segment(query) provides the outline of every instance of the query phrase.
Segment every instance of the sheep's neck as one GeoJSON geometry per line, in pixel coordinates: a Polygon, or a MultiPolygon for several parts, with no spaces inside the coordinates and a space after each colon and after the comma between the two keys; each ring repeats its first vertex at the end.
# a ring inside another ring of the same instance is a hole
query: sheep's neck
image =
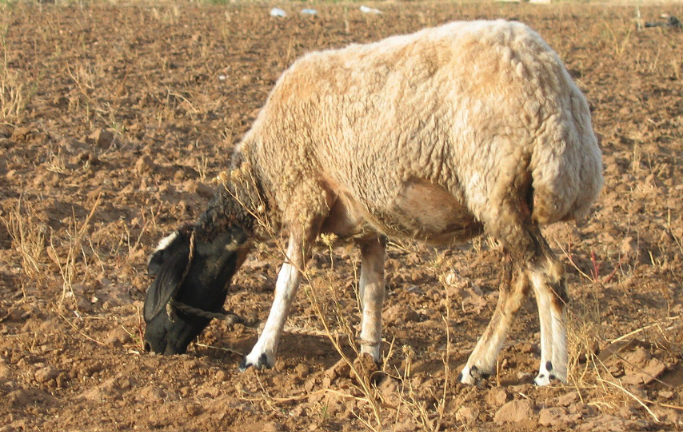
{"type": "Polygon", "coordinates": [[[225,231],[232,230],[236,227],[240,228],[251,238],[254,234],[254,230],[256,223],[252,208],[252,201],[249,196],[241,191],[232,184],[220,187],[197,222],[195,228],[201,239],[209,241],[225,231]]]}

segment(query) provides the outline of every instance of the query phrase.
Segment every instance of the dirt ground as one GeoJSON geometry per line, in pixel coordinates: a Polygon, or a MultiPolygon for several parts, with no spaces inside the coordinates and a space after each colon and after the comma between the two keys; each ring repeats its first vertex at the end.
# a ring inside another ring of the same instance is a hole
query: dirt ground
{"type": "MultiPolygon", "coordinates": [[[[134,6],[105,4],[64,6],[0,3],[0,268],[0,431],[112,431],[116,430],[227,431],[493,430],[500,431],[573,430],[581,431],[680,430],[683,420],[682,308],[683,285],[683,171],[683,31],[660,27],[636,31],[636,7],[563,3],[555,5],[399,2],[374,4],[383,14],[361,14],[358,3],[338,4],[283,3],[287,18],[270,18],[271,4],[211,5],[188,3],[134,6]],[[550,244],[566,265],[570,291],[570,383],[540,389],[531,384],[539,359],[539,325],[533,299],[523,308],[501,356],[498,376],[474,388],[456,383],[457,375],[487,323],[496,302],[500,255],[495,243],[485,237],[457,248],[437,249],[401,241],[389,244],[383,373],[369,375],[358,362],[359,379],[341,357],[356,358],[352,343],[359,321],[356,295],[359,252],[342,244],[318,249],[310,265],[311,280],[298,295],[274,370],[239,372],[236,365],[257,339],[258,325],[266,318],[281,257],[273,241],[258,246],[235,280],[225,305],[255,325],[212,323],[183,356],[165,357],[147,354],[141,348],[141,305],[151,280],[146,274],[146,257],[161,237],[200,214],[216,186],[211,180],[229,165],[231,152],[258,112],[275,80],[297,57],[308,51],[370,41],[454,20],[502,17],[519,20],[535,27],[562,58],[590,102],[604,155],[606,186],[591,218],[580,224],[559,224],[544,229],[550,244]],[[304,7],[316,8],[317,16],[301,15],[304,7]],[[321,314],[331,330],[325,333],[321,314]]],[[[662,12],[683,18],[683,5],[640,6],[643,21],[662,22],[662,12]]]]}

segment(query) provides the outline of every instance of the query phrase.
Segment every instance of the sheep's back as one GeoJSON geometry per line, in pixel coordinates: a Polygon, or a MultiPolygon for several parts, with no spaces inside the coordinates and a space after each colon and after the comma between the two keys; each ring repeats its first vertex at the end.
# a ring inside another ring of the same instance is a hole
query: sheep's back
{"type": "Polygon", "coordinates": [[[315,178],[330,178],[363,204],[371,214],[389,210],[405,183],[416,178],[441,185],[471,210],[478,220],[513,194],[520,194],[530,175],[534,194],[534,217],[543,224],[582,215],[595,199],[602,183],[600,153],[592,131],[587,104],[554,51],[532,30],[522,24],[499,21],[457,22],[409,35],[392,37],[376,43],[310,54],[297,61],[279,80],[245,142],[268,168],[263,172],[275,190],[281,208],[287,208],[300,190],[315,189],[315,178]]]}

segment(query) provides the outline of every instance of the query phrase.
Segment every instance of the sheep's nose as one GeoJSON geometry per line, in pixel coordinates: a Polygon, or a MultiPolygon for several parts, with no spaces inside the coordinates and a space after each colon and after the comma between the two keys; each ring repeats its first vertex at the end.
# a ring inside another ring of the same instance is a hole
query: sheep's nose
{"type": "Polygon", "coordinates": [[[151,350],[151,344],[147,341],[145,341],[143,345],[143,347],[145,352],[150,352],[151,350]]]}

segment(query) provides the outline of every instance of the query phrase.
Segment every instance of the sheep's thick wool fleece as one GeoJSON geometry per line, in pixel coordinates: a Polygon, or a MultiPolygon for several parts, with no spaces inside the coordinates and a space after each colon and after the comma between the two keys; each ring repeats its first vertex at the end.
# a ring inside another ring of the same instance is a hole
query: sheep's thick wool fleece
{"type": "Polygon", "coordinates": [[[296,221],[293,211],[326,211],[321,181],[334,184],[361,203],[369,215],[387,214],[407,181],[417,179],[441,186],[463,204],[476,219],[488,224],[524,194],[524,189],[533,190],[533,219],[542,224],[584,216],[602,188],[602,158],[592,129],[588,104],[556,54],[537,33],[521,23],[501,21],[456,22],[408,35],[391,37],[375,43],[309,54],[294,63],[280,78],[238,152],[256,168],[265,188],[274,192],[275,205],[285,212],[283,220],[296,221]]]}

